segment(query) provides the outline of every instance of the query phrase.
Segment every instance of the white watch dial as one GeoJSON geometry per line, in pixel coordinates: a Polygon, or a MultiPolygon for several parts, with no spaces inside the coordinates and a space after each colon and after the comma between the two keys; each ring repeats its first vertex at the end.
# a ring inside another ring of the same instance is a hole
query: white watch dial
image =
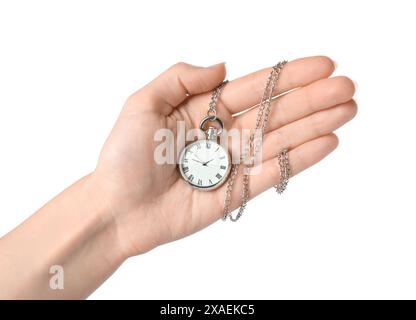
{"type": "Polygon", "coordinates": [[[230,160],[228,152],[220,145],[214,141],[208,140],[198,140],[185,147],[180,156],[179,163],[180,171],[184,179],[194,187],[202,189],[212,189],[221,185],[226,179],[230,170],[230,160]]]}

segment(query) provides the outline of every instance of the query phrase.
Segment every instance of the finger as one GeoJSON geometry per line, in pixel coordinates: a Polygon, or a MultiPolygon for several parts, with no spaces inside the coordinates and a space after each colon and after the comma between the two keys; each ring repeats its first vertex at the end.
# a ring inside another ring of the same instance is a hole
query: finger
{"type": "MultiPolygon", "coordinates": [[[[335,134],[330,134],[307,142],[297,147],[289,152],[289,158],[291,170],[291,176],[295,175],[315,164],[323,159],[337,147],[338,143],[338,139],[335,134]]],[[[250,190],[251,194],[250,197],[254,197],[280,182],[280,171],[277,158],[273,158],[261,164],[261,169],[259,170],[259,174],[250,176],[250,190]]]]}
{"type": "Polygon", "coordinates": [[[262,161],[266,161],[274,157],[280,152],[285,149],[291,150],[309,141],[331,133],[352,119],[353,119],[357,112],[357,104],[352,100],[347,102],[325,110],[317,112],[313,114],[284,126],[265,135],[262,150],[262,161]]]}
{"type": "MultiPolygon", "coordinates": [[[[287,63],[282,70],[276,88],[275,95],[289,90],[307,85],[317,80],[329,77],[335,69],[334,63],[330,58],[323,56],[315,56],[294,60],[287,63]]],[[[266,82],[271,70],[271,67],[258,71],[229,82],[225,88],[221,96],[221,101],[230,113],[234,114],[245,110],[256,105],[260,102],[266,82]]]]}
{"type": "MultiPolygon", "coordinates": [[[[284,95],[279,97],[272,102],[272,110],[270,114],[268,126],[265,132],[269,132],[318,111],[329,108],[333,106],[347,102],[353,97],[355,90],[354,84],[348,77],[341,76],[319,80],[309,85],[290,92],[284,95]]],[[[235,118],[235,125],[240,128],[248,128],[252,127],[257,115],[258,107],[257,107],[235,118]]]]}
{"type": "Polygon", "coordinates": [[[170,113],[174,107],[178,106],[182,102],[190,95],[194,95],[209,91],[213,89],[224,80],[226,71],[224,63],[217,64],[209,67],[199,67],[181,62],[174,65],[167,70],[143,88],[134,94],[133,97],[145,97],[145,101],[151,101],[155,103],[149,103],[149,107],[158,109],[161,113],[166,115],[170,113]]]}
{"type": "MultiPolygon", "coordinates": [[[[333,151],[338,146],[338,139],[336,135],[332,133],[331,134],[309,141],[288,152],[291,171],[291,177],[310,167],[320,161],[333,151]]],[[[280,168],[276,156],[255,167],[251,171],[258,174],[250,175],[249,190],[249,195],[250,199],[272,187],[280,182],[280,168]]],[[[241,204],[242,181],[241,167],[233,185],[230,210],[236,210],[241,204]]],[[[219,207],[223,207],[226,186],[222,186],[217,192],[219,207]]],[[[222,217],[223,212],[218,212],[219,216],[222,217]]],[[[219,217],[212,217],[213,220],[219,217]]]]}

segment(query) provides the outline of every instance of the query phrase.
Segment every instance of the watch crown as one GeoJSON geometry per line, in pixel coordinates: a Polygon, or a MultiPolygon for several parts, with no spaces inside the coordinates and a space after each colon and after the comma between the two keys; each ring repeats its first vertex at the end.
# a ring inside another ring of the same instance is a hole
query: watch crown
{"type": "Polygon", "coordinates": [[[206,131],[206,135],[208,140],[216,140],[218,134],[218,130],[214,127],[211,127],[210,125],[206,131]]]}

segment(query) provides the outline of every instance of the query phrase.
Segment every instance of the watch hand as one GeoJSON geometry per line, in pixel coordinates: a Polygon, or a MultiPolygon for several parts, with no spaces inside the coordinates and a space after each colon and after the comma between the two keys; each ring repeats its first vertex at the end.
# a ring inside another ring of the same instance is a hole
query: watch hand
{"type": "Polygon", "coordinates": [[[203,166],[207,166],[208,163],[214,160],[214,159],[215,158],[211,159],[208,161],[203,163],[202,162],[203,166]]]}
{"type": "Polygon", "coordinates": [[[195,159],[193,157],[192,160],[200,163],[203,164],[203,162],[195,159]]]}

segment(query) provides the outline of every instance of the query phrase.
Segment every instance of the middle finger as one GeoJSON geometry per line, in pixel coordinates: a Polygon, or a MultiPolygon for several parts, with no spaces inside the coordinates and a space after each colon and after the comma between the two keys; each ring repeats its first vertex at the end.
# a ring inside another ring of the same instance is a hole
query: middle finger
{"type": "MultiPolygon", "coordinates": [[[[292,91],[273,100],[271,114],[270,112],[269,122],[265,132],[269,132],[316,112],[349,101],[353,97],[355,90],[354,83],[348,78],[344,76],[339,76],[331,78],[319,80],[307,86],[292,91]]],[[[236,117],[234,126],[241,129],[248,129],[253,128],[258,110],[258,106],[236,117]]]]}

